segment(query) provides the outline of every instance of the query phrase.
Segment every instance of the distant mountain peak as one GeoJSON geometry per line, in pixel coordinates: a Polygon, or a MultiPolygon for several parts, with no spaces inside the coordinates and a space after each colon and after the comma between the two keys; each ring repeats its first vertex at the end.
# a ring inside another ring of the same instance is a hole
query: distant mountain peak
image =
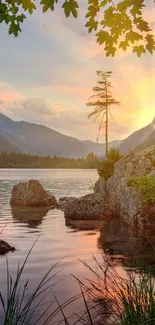
{"type": "Polygon", "coordinates": [[[152,122],[140,129],[131,134],[130,136],[125,139],[119,147],[118,149],[122,152],[120,153],[125,153],[129,151],[127,150],[133,150],[140,146],[151,134],[155,129],[155,116],[153,120],[152,121],[152,122]]]}
{"type": "Polygon", "coordinates": [[[151,124],[155,126],[155,117],[154,117],[151,123],[151,124]]]}

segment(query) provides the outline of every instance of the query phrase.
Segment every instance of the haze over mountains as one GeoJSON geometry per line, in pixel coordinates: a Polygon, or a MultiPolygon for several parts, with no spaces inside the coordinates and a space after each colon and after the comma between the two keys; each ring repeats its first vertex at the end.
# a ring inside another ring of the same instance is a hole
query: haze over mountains
{"type": "MultiPolygon", "coordinates": [[[[14,121],[8,117],[0,113],[0,151],[13,152],[19,152],[29,154],[44,156],[48,155],[53,157],[55,155],[59,157],[70,157],[72,158],[85,157],[92,152],[99,156],[103,156],[105,144],[101,143],[96,143],[90,140],[81,141],[73,137],[67,136],[56,131],[50,128],[45,126],[27,122],[23,121],[14,121]]],[[[123,141],[117,140],[109,143],[109,148],[113,147],[117,147],[121,152],[121,153],[125,153],[129,150],[140,149],[144,149],[153,144],[155,144],[155,118],[150,124],[143,128],[135,132],[128,137],[123,141]]]]}
{"type": "MultiPolygon", "coordinates": [[[[53,156],[55,155],[59,157],[71,157],[75,158],[87,156],[91,151],[98,155],[103,155],[104,149],[104,144],[96,143],[92,141],[87,140],[85,141],[81,141],[73,137],[67,136],[60,133],[50,128],[45,126],[27,122],[23,121],[17,122],[0,113],[0,137],[6,141],[6,147],[4,142],[2,147],[0,144],[0,151],[10,152],[10,150],[18,152],[33,154],[37,155],[44,156],[48,155],[53,156]]],[[[111,147],[119,145],[121,141],[115,141],[110,143],[111,147]]]]}
{"type": "MultiPolygon", "coordinates": [[[[143,142],[148,143],[148,147],[150,142],[151,144],[151,138],[152,140],[152,144],[155,144],[155,141],[153,140],[153,136],[155,128],[155,117],[152,122],[148,125],[139,130],[138,130],[133,133],[122,142],[118,147],[118,149],[122,152],[120,153],[125,153],[129,150],[133,150],[137,148],[139,146],[143,144],[143,142]],[[149,137],[149,141],[147,140],[149,137]]],[[[147,148],[146,144],[145,147],[146,148],[147,148]]]]}

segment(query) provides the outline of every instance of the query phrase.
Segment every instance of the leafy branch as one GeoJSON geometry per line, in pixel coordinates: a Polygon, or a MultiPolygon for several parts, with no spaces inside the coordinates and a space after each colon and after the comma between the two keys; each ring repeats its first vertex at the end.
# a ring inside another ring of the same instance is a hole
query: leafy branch
{"type": "MultiPolygon", "coordinates": [[[[103,45],[107,57],[108,56],[115,56],[115,54],[120,48],[125,52],[129,47],[139,57],[148,51],[151,55],[155,50],[155,38],[149,22],[144,19],[143,10],[149,6],[144,0],[120,0],[116,2],[113,0],[88,0],[88,6],[86,16],[85,16],[87,20],[85,25],[89,33],[95,33],[98,44],[103,45]]],[[[21,26],[28,14],[32,14],[37,9],[36,0],[0,0],[0,23],[4,22],[8,25],[9,33],[17,37],[21,30],[21,26]]],[[[77,19],[79,6],[78,0],[63,0],[63,4],[61,1],[62,8],[66,17],[72,16],[77,19]]],[[[40,4],[44,13],[48,11],[54,11],[57,4],[60,3],[60,0],[40,0],[40,4]]],[[[155,4],[155,0],[151,0],[153,5],[155,4]]]]}

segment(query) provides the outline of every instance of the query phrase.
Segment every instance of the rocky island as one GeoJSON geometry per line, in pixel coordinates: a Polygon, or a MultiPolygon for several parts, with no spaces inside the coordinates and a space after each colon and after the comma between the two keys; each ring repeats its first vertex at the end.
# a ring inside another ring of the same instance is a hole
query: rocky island
{"type": "Polygon", "coordinates": [[[12,196],[10,202],[11,206],[21,206],[32,207],[47,206],[50,208],[57,208],[62,210],[67,221],[70,220],[84,220],[88,222],[92,220],[102,221],[108,218],[116,218],[120,217],[130,226],[138,229],[139,233],[143,232],[147,233],[151,222],[151,229],[153,229],[155,217],[155,146],[151,146],[145,150],[138,152],[137,151],[126,154],[114,164],[113,173],[105,181],[104,177],[100,177],[94,186],[94,192],[80,198],[70,197],[61,198],[58,202],[53,194],[46,191],[38,181],[34,180],[29,180],[28,182],[15,185],[12,191],[12,196]]]}
{"type": "Polygon", "coordinates": [[[105,220],[110,217],[120,217],[132,227],[136,226],[139,230],[139,232],[150,231],[150,222],[152,230],[155,225],[155,145],[145,150],[138,152],[130,152],[122,157],[114,166],[113,174],[106,181],[102,176],[95,184],[94,189],[94,193],[75,199],[68,199],[63,207],[64,213],[66,218],[80,220],[90,219],[105,220]]]}

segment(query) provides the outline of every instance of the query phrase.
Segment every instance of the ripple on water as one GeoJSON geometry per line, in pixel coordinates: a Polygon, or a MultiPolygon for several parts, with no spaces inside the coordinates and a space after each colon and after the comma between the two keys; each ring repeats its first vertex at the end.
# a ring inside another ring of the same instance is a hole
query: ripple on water
{"type": "MultiPolygon", "coordinates": [[[[82,231],[77,230],[65,225],[65,221],[63,213],[59,210],[46,211],[46,209],[30,211],[11,209],[9,203],[12,187],[19,182],[34,178],[40,181],[47,190],[52,191],[57,198],[65,196],[81,196],[89,193],[89,187],[97,180],[97,173],[93,170],[12,170],[0,170],[0,231],[6,224],[6,227],[2,233],[1,238],[7,241],[12,245],[16,247],[15,253],[8,253],[9,267],[12,275],[14,275],[17,269],[18,262],[22,263],[23,260],[37,238],[39,238],[32,252],[24,271],[23,280],[31,279],[31,289],[35,286],[48,269],[55,263],[61,260],[60,264],[56,268],[61,271],[57,276],[57,281],[61,281],[56,286],[56,293],[59,300],[64,300],[74,295],[77,291],[77,285],[70,274],[74,274],[80,278],[84,278],[88,274],[88,270],[77,260],[80,259],[91,262],[91,256],[101,254],[103,249],[98,248],[97,243],[99,235],[98,232],[82,231]]],[[[0,256],[0,281],[2,293],[6,291],[6,260],[5,256],[0,256]]]]}

